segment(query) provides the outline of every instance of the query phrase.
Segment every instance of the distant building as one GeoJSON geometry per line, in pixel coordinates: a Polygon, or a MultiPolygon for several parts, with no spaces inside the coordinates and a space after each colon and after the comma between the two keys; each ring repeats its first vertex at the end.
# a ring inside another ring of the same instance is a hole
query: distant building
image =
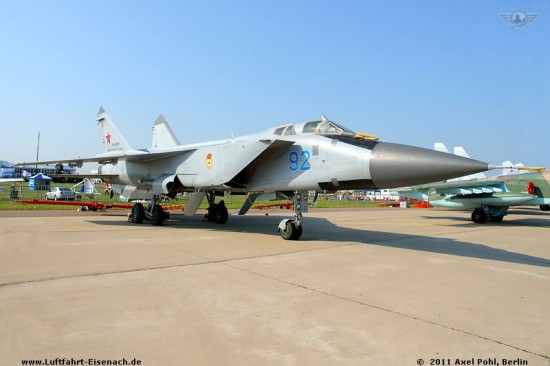
{"type": "Polygon", "coordinates": [[[12,164],[6,161],[0,161],[0,178],[21,178],[28,179],[28,177],[33,176],[39,173],[43,173],[47,175],[62,174],[76,174],[76,168],[70,167],[59,166],[33,165],[29,165],[20,167],[16,167],[12,164]]]}

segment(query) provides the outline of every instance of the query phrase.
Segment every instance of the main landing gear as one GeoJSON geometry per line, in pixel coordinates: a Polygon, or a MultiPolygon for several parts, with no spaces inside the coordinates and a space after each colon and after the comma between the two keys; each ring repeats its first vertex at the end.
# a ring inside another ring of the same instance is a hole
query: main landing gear
{"type": "MultiPolygon", "coordinates": [[[[154,225],[158,226],[163,224],[164,220],[169,219],[169,213],[164,211],[161,205],[159,204],[161,195],[154,195],[152,200],[149,205],[145,209],[142,203],[135,203],[129,216],[129,220],[133,223],[143,223],[144,220],[148,220],[154,225]]],[[[212,191],[206,193],[209,206],[208,212],[205,216],[205,221],[215,222],[219,224],[225,224],[228,219],[228,211],[223,200],[215,204],[216,193],[212,191]]],[[[199,201],[194,209],[198,208],[199,201]]]]}
{"type": "Polygon", "coordinates": [[[130,221],[133,223],[143,223],[144,219],[150,221],[152,225],[158,226],[163,224],[164,220],[169,217],[169,213],[164,211],[162,207],[158,202],[160,201],[160,195],[154,195],[152,200],[150,204],[145,209],[142,203],[135,203],[132,208],[130,216],[130,221]]]}
{"type": "Polygon", "coordinates": [[[216,198],[215,192],[209,191],[206,195],[208,202],[209,207],[208,208],[208,213],[204,216],[204,221],[214,222],[220,224],[225,224],[228,219],[228,211],[225,205],[224,199],[216,204],[215,201],[215,196],[216,198]]]}
{"type": "Polygon", "coordinates": [[[286,240],[297,240],[301,237],[302,233],[302,225],[303,213],[308,211],[307,200],[307,192],[294,192],[293,197],[294,219],[284,219],[279,223],[278,230],[282,238],[286,240]]]}
{"type": "Polygon", "coordinates": [[[500,207],[483,205],[483,207],[474,209],[472,213],[471,218],[474,223],[482,224],[488,221],[496,223],[499,223],[503,221],[504,216],[508,214],[508,207],[500,207]]]}

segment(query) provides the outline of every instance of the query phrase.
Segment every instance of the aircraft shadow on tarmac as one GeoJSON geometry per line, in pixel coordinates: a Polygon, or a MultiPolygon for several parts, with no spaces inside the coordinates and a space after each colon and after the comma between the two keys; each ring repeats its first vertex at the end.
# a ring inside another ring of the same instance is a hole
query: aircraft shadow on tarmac
{"type": "MultiPolygon", "coordinates": [[[[303,241],[355,242],[370,245],[420,251],[496,261],[545,267],[550,267],[550,259],[527,255],[496,248],[486,245],[461,241],[448,238],[396,233],[341,227],[336,225],[324,218],[304,217],[304,233],[300,240],[295,242],[297,247],[303,241]]],[[[277,226],[282,217],[278,216],[262,216],[258,215],[242,216],[233,215],[226,224],[222,225],[202,221],[202,216],[198,215],[187,217],[180,215],[172,215],[170,220],[165,223],[164,228],[176,228],[207,231],[250,233],[278,236],[277,226]]],[[[121,221],[119,217],[112,221],[89,221],[89,222],[102,225],[137,225],[121,221]]],[[[144,222],[143,228],[156,228],[144,222]]]]}
{"type": "MultiPolygon", "coordinates": [[[[514,227],[518,226],[525,227],[533,227],[550,228],[550,216],[547,212],[524,210],[514,210],[509,212],[509,215],[505,216],[504,220],[500,223],[487,222],[481,225],[491,226],[514,227]],[[532,216],[527,218],[523,217],[518,217],[515,215],[525,215],[532,216]]],[[[470,216],[471,212],[467,211],[455,211],[455,214],[444,216],[437,215],[437,216],[424,215],[420,218],[432,220],[448,220],[464,222],[469,222],[471,227],[479,227],[480,224],[476,224],[472,222],[470,216]]],[[[464,223],[458,226],[464,227],[464,223]]]]}

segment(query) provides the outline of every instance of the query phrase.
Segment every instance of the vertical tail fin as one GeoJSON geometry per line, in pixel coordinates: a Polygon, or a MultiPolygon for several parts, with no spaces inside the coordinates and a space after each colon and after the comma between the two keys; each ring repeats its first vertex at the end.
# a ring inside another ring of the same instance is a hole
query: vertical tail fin
{"type": "Polygon", "coordinates": [[[449,153],[449,151],[446,146],[442,143],[434,143],[434,150],[437,151],[443,152],[445,153],[449,153]]]}
{"type": "Polygon", "coordinates": [[[100,107],[97,117],[97,122],[99,130],[101,136],[101,140],[104,146],[105,152],[120,152],[127,151],[132,149],[126,140],[116,126],[102,107],[100,107]]]}
{"type": "MultiPolygon", "coordinates": [[[[481,173],[477,173],[469,175],[448,180],[448,182],[460,181],[486,178],[485,174],[481,173]]],[[[461,157],[470,158],[469,154],[465,150],[463,147],[454,147],[453,151],[454,155],[461,156],[461,157]]],[[[434,143],[434,150],[446,153],[451,153],[443,143],[434,143]]]]}
{"type": "Polygon", "coordinates": [[[502,166],[504,167],[502,170],[502,175],[511,175],[518,174],[519,172],[518,170],[514,169],[514,165],[510,160],[502,162],[502,166]]]}
{"type": "Polygon", "coordinates": [[[510,161],[506,161],[502,163],[503,168],[504,167],[502,171],[502,175],[513,175],[520,174],[529,173],[529,170],[519,170],[525,166],[521,163],[514,164],[510,161]]]}
{"type": "Polygon", "coordinates": [[[453,149],[455,155],[464,157],[469,158],[471,157],[469,155],[462,146],[458,146],[460,147],[454,147],[454,151],[453,149]]]}
{"type": "Polygon", "coordinates": [[[153,127],[152,138],[152,143],[151,147],[154,149],[157,148],[174,147],[180,145],[180,143],[168,123],[165,119],[161,113],[157,119],[153,127]]]}
{"type": "MultiPolygon", "coordinates": [[[[466,151],[463,147],[459,146],[460,147],[454,147],[454,151],[453,149],[455,155],[467,158],[470,158],[469,154],[466,151]]],[[[486,176],[484,173],[481,172],[479,173],[472,174],[461,178],[459,179],[464,180],[481,179],[486,178],[486,176]]]]}

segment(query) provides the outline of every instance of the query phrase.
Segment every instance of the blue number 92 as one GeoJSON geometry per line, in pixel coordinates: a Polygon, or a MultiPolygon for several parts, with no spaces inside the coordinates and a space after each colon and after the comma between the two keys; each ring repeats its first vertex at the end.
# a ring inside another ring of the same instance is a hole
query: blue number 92
{"type": "Polygon", "coordinates": [[[311,169],[311,166],[309,165],[310,153],[308,150],[303,150],[300,154],[295,151],[291,151],[289,155],[289,164],[290,162],[289,168],[291,172],[295,172],[299,170],[302,171],[307,171],[311,169]],[[302,163],[300,164],[301,159],[302,163]]]}

